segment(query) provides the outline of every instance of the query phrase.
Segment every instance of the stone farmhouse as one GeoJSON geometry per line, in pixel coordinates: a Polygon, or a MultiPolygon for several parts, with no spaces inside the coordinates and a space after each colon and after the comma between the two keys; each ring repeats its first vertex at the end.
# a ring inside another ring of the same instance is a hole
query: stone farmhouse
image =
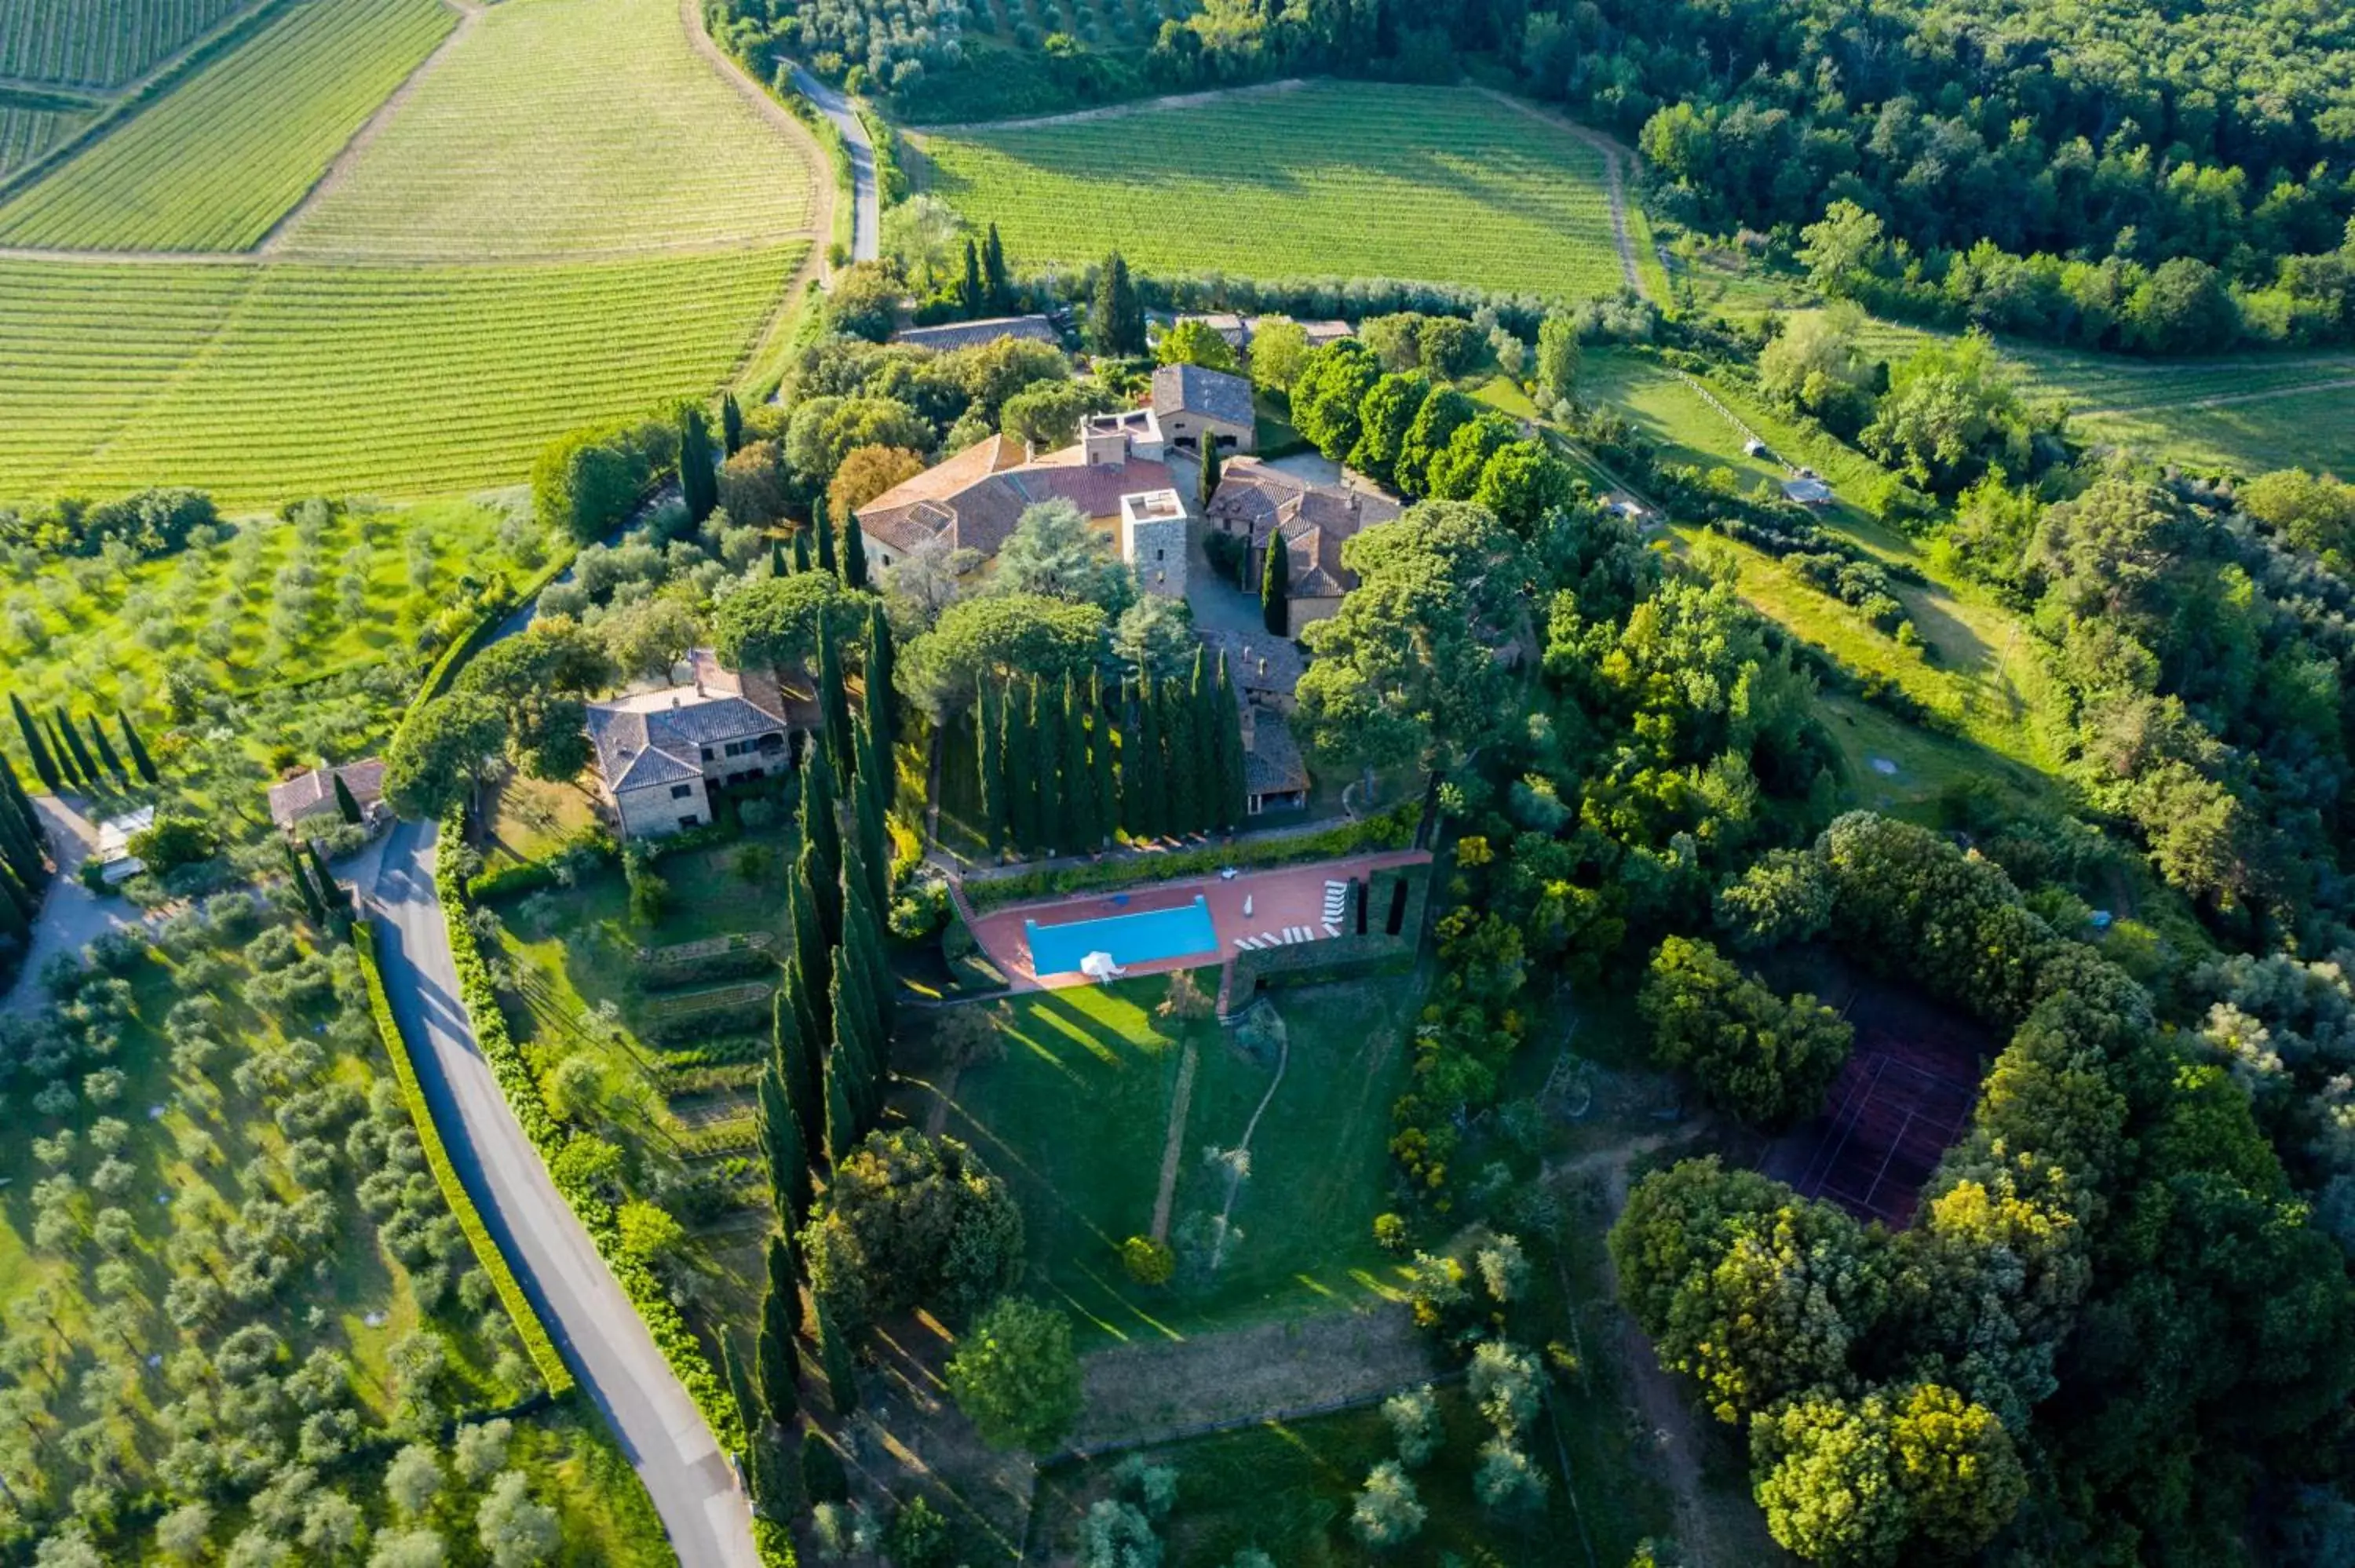
{"type": "Polygon", "coordinates": [[[1149,408],[1083,420],[1077,445],[1040,456],[1002,435],[990,437],[870,501],[855,514],[870,563],[888,568],[933,539],[943,540],[951,549],[973,549],[983,557],[985,572],[1028,506],[1057,499],[1071,501],[1090,519],[1107,550],[1123,547],[1123,498],[1173,491],[1172,472],[1162,461],[1164,435],[1149,408]]]}
{"type": "Polygon", "coordinates": [[[689,654],[690,679],[683,683],[587,705],[587,727],[594,747],[601,794],[624,839],[662,836],[711,822],[714,789],[760,779],[794,765],[795,731],[805,736],[819,720],[813,694],[787,692],[775,681],[754,672],[728,672],[709,650],[697,649],[689,654]]]}
{"type": "Polygon", "coordinates": [[[1256,419],[1251,383],[1244,378],[1188,364],[1158,367],[1153,378],[1150,407],[1167,440],[1189,453],[1199,451],[1205,434],[1212,435],[1222,451],[1250,453],[1256,450],[1256,419]]]}
{"type": "Polygon", "coordinates": [[[267,792],[267,806],[273,823],[289,836],[298,836],[307,823],[315,830],[338,824],[342,820],[334,780],[339,776],[362,813],[362,821],[373,827],[387,810],[382,804],[384,763],[379,758],[370,758],[330,768],[314,768],[272,784],[267,792]]]}
{"type": "MultiPolygon", "coordinates": [[[[1252,342],[1261,329],[1263,323],[1274,318],[1267,316],[1245,316],[1230,312],[1180,314],[1175,319],[1179,323],[1197,322],[1206,325],[1239,354],[1247,354],[1252,342]]],[[[1320,348],[1355,334],[1346,320],[1314,320],[1296,323],[1303,328],[1310,349],[1320,348]]]]}
{"type": "Polygon", "coordinates": [[[1043,314],[1027,314],[910,328],[896,334],[895,342],[941,352],[982,345],[1007,339],[1023,339],[1060,347],[1062,341],[1052,322],[1043,314]]]}
{"type": "Polygon", "coordinates": [[[1206,526],[1244,542],[1244,581],[1259,582],[1272,541],[1280,541],[1290,560],[1287,635],[1297,638],[1307,625],[1336,613],[1345,594],[1357,585],[1357,577],[1341,563],[1342,546],[1364,528],[1396,518],[1403,508],[1389,496],[1344,486],[1322,485],[1247,458],[1237,458],[1222,471],[1220,486],[1206,513],[1206,526]]]}

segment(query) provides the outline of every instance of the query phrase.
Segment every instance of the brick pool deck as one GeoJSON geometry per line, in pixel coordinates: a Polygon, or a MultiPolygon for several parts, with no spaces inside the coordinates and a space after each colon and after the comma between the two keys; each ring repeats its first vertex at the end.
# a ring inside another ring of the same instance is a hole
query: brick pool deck
{"type": "Polygon", "coordinates": [[[1078,971],[1038,976],[1032,969],[1025,922],[1035,920],[1042,927],[1185,906],[1199,896],[1206,901],[1218,942],[1218,950],[1127,965],[1123,972],[1129,978],[1222,965],[1237,957],[1236,938],[1279,933],[1286,927],[1305,927],[1323,941],[1325,884],[1337,880],[1365,880],[1377,870],[1430,863],[1433,857],[1426,850],[1372,853],[1239,874],[1231,880],[1209,877],[1140,885],[1119,894],[1099,894],[1001,906],[973,921],[975,938],[1017,992],[1092,984],[1078,971]],[[1246,900],[1252,906],[1251,916],[1242,914],[1246,900]]]}

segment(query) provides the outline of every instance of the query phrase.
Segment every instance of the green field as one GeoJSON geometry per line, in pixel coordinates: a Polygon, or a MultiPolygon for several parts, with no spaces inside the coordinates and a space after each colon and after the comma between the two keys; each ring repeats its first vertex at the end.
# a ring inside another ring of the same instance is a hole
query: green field
{"type": "Polygon", "coordinates": [[[240,9],[249,0],[0,0],[0,78],[105,89],[127,84],[240,9]]]}
{"type": "Polygon", "coordinates": [[[0,497],[125,491],[157,482],[208,488],[224,506],[270,504],[303,493],[442,496],[521,480],[538,449],[570,427],[641,410],[663,397],[709,389],[726,380],[770,317],[805,251],[791,244],[717,255],[535,267],[334,268],[295,265],[0,263],[0,353],[12,373],[0,382],[0,497]]]}
{"type": "Polygon", "coordinates": [[[1599,151],[1566,130],[1475,91],[1327,81],[1184,108],[1149,109],[1049,126],[925,134],[916,139],[932,164],[930,185],[976,222],[996,221],[1008,250],[1021,264],[1093,261],[1115,248],[1145,272],[1222,270],[1257,276],[1391,277],[1572,295],[1614,293],[1622,284],[1599,151]]]}
{"type": "Polygon", "coordinates": [[[1234,1147],[1273,1078],[1273,1063],[1252,1059],[1215,1023],[1175,1024],[1154,1016],[1168,982],[1149,979],[1016,997],[1007,1005],[1004,1060],[966,1069],[954,1088],[947,1131],[970,1141],[1015,1188],[1028,1225],[1031,1288],[1069,1307],[1099,1334],[1124,1339],[1307,1310],[1383,1296],[1390,1261],[1370,1242],[1370,1224],[1386,1190],[1390,1105],[1403,1086],[1411,981],[1373,980],[1281,993],[1275,1002],[1289,1030],[1289,1065],[1251,1145],[1252,1167],[1231,1216],[1241,1234],[1212,1273],[1181,1260],[1180,1281],[1161,1290],[1136,1287],[1123,1272],[1114,1249],[1150,1226],[1184,1045],[1197,1048],[1198,1069],[1180,1142],[1172,1240],[1193,1215],[1215,1215],[1224,1205],[1228,1177],[1203,1160],[1206,1147],[1234,1147]]]}
{"type": "MultiPolygon", "coordinates": [[[[2335,352],[2243,353],[2198,360],[2156,360],[2074,351],[2006,340],[2001,350],[2030,399],[2066,402],[2072,412],[2071,429],[2080,440],[2124,445],[2160,460],[2249,474],[2294,466],[2355,474],[2355,353],[2335,352]]],[[[1937,334],[1891,322],[1871,321],[1862,334],[1862,346],[1877,356],[1899,360],[1937,334]]]]}
{"type": "Polygon", "coordinates": [[[511,0],[490,9],[389,118],[357,160],[283,236],[285,254],[310,258],[516,259],[767,244],[808,229],[813,189],[801,149],[687,47],[676,0],[511,0]]]}
{"type": "Polygon", "coordinates": [[[347,141],[455,24],[456,14],[439,0],[301,0],[254,37],[0,207],[0,244],[57,249],[223,251],[250,249],[307,193],[347,141]]]}

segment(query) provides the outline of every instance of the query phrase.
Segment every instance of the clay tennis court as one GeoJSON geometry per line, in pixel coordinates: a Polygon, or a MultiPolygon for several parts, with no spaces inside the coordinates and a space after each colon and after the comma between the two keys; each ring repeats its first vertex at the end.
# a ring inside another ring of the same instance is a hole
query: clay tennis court
{"type": "Polygon", "coordinates": [[[1856,1216],[1901,1228],[1911,1221],[1921,1192],[1945,1151],[1966,1128],[1978,1091],[1982,1055],[1979,1031],[1913,997],[1874,985],[1859,992],[1848,1010],[1856,1032],[1856,1047],[1828,1093],[1822,1113],[1771,1143],[1760,1165],[1764,1173],[1785,1181],[1803,1195],[1831,1201],[1856,1216]]]}
{"type": "MultiPolygon", "coordinates": [[[[977,942],[1017,991],[1092,983],[1075,970],[1039,976],[1033,968],[1028,923],[1046,927],[1186,908],[1200,899],[1207,908],[1214,948],[1123,965],[1124,974],[1134,977],[1222,964],[1237,956],[1237,939],[1283,932],[1285,927],[1305,928],[1323,940],[1326,886],[1329,881],[1365,881],[1377,870],[1430,863],[1426,851],[1399,850],[1258,872],[1241,873],[1231,880],[1210,877],[1142,885],[1131,890],[1004,906],[981,915],[972,927],[977,942]]],[[[1374,910],[1371,929],[1380,930],[1383,911],[1374,910]]],[[[1354,902],[1351,919],[1342,929],[1354,930],[1354,902]]]]}

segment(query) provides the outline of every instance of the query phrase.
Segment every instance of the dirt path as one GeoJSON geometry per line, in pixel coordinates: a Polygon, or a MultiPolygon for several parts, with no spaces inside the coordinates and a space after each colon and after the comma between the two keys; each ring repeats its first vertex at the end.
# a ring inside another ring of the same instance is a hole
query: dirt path
{"type": "MultiPolygon", "coordinates": [[[[1617,1308],[1618,1287],[1615,1268],[1606,1250],[1604,1259],[1604,1280],[1610,1302],[1611,1330],[1604,1337],[1645,1427],[1657,1435],[1661,1473],[1671,1492],[1678,1538],[1693,1562],[1709,1565],[1739,1561],[1719,1532],[1714,1514],[1704,1495],[1697,1417],[1672,1377],[1661,1368],[1652,1347],[1629,1315],[1617,1308]]],[[[1544,1177],[1550,1181],[1600,1174],[1603,1182],[1604,1224],[1614,1224],[1627,1203],[1630,1166],[1635,1160],[1664,1146],[1668,1140],[1664,1135],[1648,1135],[1625,1144],[1546,1167],[1544,1177]]]]}
{"type": "Polygon", "coordinates": [[[480,0],[442,0],[461,15],[457,26],[374,111],[302,198],[283,214],[253,249],[254,255],[268,256],[279,251],[293,230],[319,202],[343,184],[366,151],[435,69],[471,35],[486,9],[480,0]]]}
{"type": "Polygon", "coordinates": [[[1181,1340],[1142,1341],[1092,1353],[1083,1359],[1084,1406],[1071,1446],[1089,1451],[1175,1439],[1211,1425],[1286,1416],[1360,1401],[1438,1376],[1430,1345],[1403,1304],[1388,1304],[1290,1319],[1181,1340]]]}
{"type": "Polygon", "coordinates": [[[1545,110],[1494,89],[1483,87],[1475,90],[1507,108],[1563,132],[1586,143],[1602,156],[1614,243],[1621,262],[1625,286],[1640,296],[1648,297],[1637,260],[1636,251],[1627,217],[1625,169],[1634,154],[1615,140],[1558,113],[1545,110]]]}
{"type": "Polygon", "coordinates": [[[1199,1063],[1199,1048],[1190,1041],[1185,1045],[1169,1115],[1156,1196],[1149,1233],[1154,1241],[1167,1243],[1175,1192],[1185,1140],[1185,1133],[1199,1063]]]}

